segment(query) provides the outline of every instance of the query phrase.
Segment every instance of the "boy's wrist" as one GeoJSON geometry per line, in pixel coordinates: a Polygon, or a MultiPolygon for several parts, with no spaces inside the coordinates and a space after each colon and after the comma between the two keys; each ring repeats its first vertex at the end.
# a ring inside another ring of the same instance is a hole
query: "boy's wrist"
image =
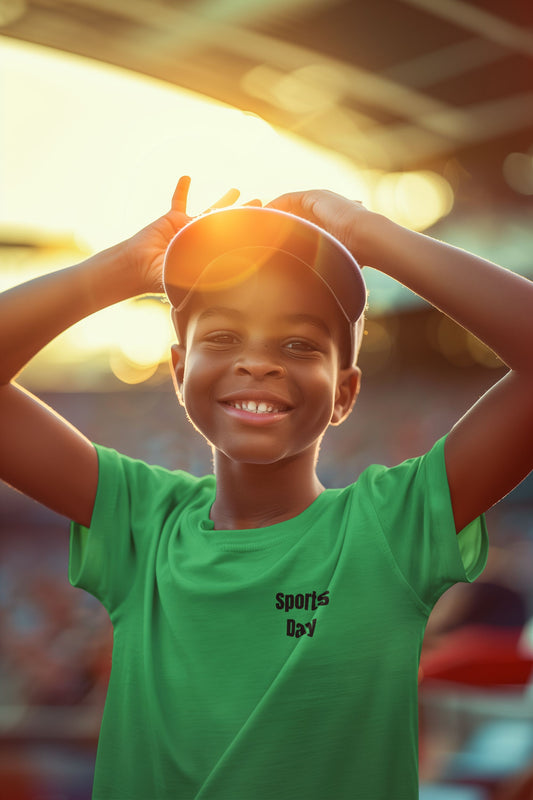
{"type": "Polygon", "coordinates": [[[115,245],[94,254],[78,264],[64,271],[59,271],[56,276],[63,282],[65,299],[77,320],[91,315],[102,309],[132,297],[137,293],[134,283],[128,276],[123,250],[120,245],[115,245]]]}
{"type": "Polygon", "coordinates": [[[361,267],[367,266],[379,268],[381,249],[385,239],[391,234],[388,228],[390,221],[387,217],[367,209],[357,211],[354,221],[349,248],[354,255],[361,267]]]}
{"type": "Polygon", "coordinates": [[[100,284],[99,289],[110,293],[112,297],[111,302],[117,302],[146,293],[150,290],[145,286],[142,274],[134,255],[126,240],[102,251],[89,258],[87,264],[90,268],[96,282],[100,284]]]}

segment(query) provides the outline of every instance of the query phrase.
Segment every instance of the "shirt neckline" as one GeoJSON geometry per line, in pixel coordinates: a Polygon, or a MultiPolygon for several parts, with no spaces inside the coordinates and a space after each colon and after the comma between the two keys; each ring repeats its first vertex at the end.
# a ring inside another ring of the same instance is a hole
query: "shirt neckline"
{"type": "MultiPolygon", "coordinates": [[[[215,529],[213,521],[208,517],[199,520],[199,528],[205,538],[211,544],[225,550],[245,551],[266,549],[280,542],[295,538],[302,534],[307,528],[308,519],[318,513],[328,495],[336,490],[324,489],[311,504],[300,513],[289,519],[266,526],[256,528],[231,530],[227,529],[215,529]]],[[[212,503],[207,507],[210,513],[212,503]]]]}

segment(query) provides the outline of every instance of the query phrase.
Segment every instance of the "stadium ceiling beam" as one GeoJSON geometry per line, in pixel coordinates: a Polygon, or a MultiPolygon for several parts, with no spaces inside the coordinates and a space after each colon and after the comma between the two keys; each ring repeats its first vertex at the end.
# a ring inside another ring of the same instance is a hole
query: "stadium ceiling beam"
{"type": "Polygon", "coordinates": [[[141,28],[137,36],[133,30],[130,39],[125,38],[117,45],[126,56],[128,50],[139,62],[139,53],[149,61],[155,59],[151,32],[155,33],[159,47],[155,52],[155,58],[162,60],[179,60],[205,46],[210,45],[245,58],[253,63],[270,64],[283,71],[290,72],[309,65],[329,66],[331,77],[336,74],[341,91],[351,97],[400,116],[416,116],[446,110],[448,105],[372,72],[324,55],[319,52],[220,20],[198,16],[194,13],[185,12],[166,5],[155,4],[149,0],[71,0],[70,4],[121,17],[139,24],[141,28]]]}
{"type": "Polygon", "coordinates": [[[421,9],[427,13],[447,20],[486,39],[504,47],[532,56],[533,52],[533,33],[529,30],[514,24],[503,18],[484,9],[461,0],[407,0],[400,0],[404,3],[421,9]]]}
{"type": "MultiPolygon", "coordinates": [[[[325,89],[333,99],[326,113],[293,114],[288,126],[311,139],[344,152],[356,161],[366,145],[369,155],[366,164],[379,166],[379,153],[386,154],[389,168],[398,168],[495,137],[502,133],[519,130],[531,123],[533,108],[531,94],[521,94],[490,102],[460,108],[430,96],[423,91],[424,83],[402,82],[402,63],[381,74],[242,26],[255,17],[274,16],[276,11],[309,7],[308,0],[274,0],[273,4],[255,0],[203,0],[187,6],[187,10],[149,0],[69,0],[69,5],[100,16],[103,27],[107,17],[111,25],[97,32],[89,26],[80,27],[80,35],[85,38],[85,51],[102,54],[101,58],[179,84],[181,74],[188,77],[188,87],[228,101],[229,90],[222,71],[212,73],[207,83],[205,63],[194,55],[213,47],[215,62],[226,53],[252,64],[272,68],[273,80],[300,75],[308,67],[319,67],[326,76],[325,89]],[[120,19],[132,25],[115,36],[112,22],[120,19]],[[383,112],[396,118],[384,124],[379,119],[383,112]],[[337,132],[332,119],[339,121],[337,132]]],[[[458,0],[401,0],[430,14],[444,16],[483,37],[490,47],[474,42],[464,45],[455,65],[456,73],[460,61],[464,71],[497,57],[510,48],[530,52],[533,45],[531,32],[458,0]]],[[[65,41],[66,24],[58,14],[51,16],[49,2],[35,2],[28,13],[33,22],[27,33],[27,39],[38,41],[44,30],[48,43],[65,41]]],[[[433,55],[433,80],[438,80],[438,71],[447,59],[445,50],[433,55]]],[[[327,0],[309,0],[315,6],[321,5],[327,0]]],[[[403,66],[405,72],[414,71],[407,61],[403,66]]],[[[245,79],[240,88],[247,91],[245,79]]],[[[78,51],[83,52],[81,37],[78,51]]]]}

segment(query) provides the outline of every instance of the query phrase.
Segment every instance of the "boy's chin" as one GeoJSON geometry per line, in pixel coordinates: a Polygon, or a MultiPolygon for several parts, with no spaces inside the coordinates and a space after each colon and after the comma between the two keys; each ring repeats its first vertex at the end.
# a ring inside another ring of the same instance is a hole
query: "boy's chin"
{"type": "Polygon", "coordinates": [[[315,463],[318,445],[310,447],[298,452],[289,452],[284,445],[268,445],[252,447],[240,446],[232,446],[220,448],[211,444],[215,469],[227,466],[239,468],[250,468],[251,470],[260,468],[271,469],[295,463],[303,464],[308,461],[315,463]]]}
{"type": "Polygon", "coordinates": [[[272,466],[285,460],[287,454],[276,452],[261,452],[256,449],[251,452],[246,449],[231,448],[222,450],[212,446],[212,449],[214,454],[215,464],[229,463],[236,465],[255,467],[260,466],[272,466]]]}

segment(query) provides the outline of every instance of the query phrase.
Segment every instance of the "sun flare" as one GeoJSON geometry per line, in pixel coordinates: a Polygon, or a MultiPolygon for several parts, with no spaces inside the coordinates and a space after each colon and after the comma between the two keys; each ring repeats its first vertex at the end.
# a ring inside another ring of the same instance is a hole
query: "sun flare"
{"type": "MultiPolygon", "coordinates": [[[[356,163],[273,127],[259,117],[153,79],[82,58],[0,37],[0,68],[5,76],[0,106],[3,123],[0,129],[0,183],[5,189],[0,197],[0,225],[6,238],[47,239],[72,242],[72,257],[76,259],[121,240],[166,211],[178,177],[186,173],[192,177],[189,213],[201,213],[231,187],[239,188],[243,202],[256,198],[266,202],[283,192],[315,186],[329,189],[358,200],[420,231],[450,211],[454,194],[444,178],[433,173],[392,175],[360,168],[356,163]]],[[[110,354],[120,351],[140,374],[148,374],[168,353],[169,333],[160,309],[149,308],[153,323],[144,323],[142,343],[135,335],[139,325],[130,323],[143,304],[138,302],[96,316],[97,323],[86,322],[61,337],[59,346],[46,350],[45,359],[64,348],[63,360],[102,352],[102,341],[110,354]]],[[[35,253],[18,258],[15,270],[7,263],[0,273],[3,288],[26,279],[35,272],[35,253]]],[[[60,267],[66,253],[49,252],[48,270],[60,267]]],[[[46,270],[42,247],[38,257],[40,271],[46,270]]]]}

